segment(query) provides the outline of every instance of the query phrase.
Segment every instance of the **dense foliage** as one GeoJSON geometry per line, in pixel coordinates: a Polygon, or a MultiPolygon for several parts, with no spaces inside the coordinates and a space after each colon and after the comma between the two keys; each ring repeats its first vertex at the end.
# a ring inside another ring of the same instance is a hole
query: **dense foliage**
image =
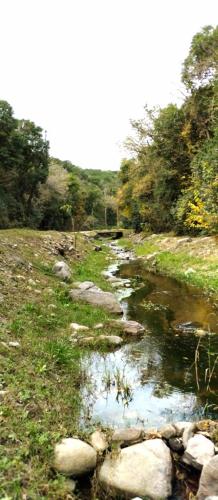
{"type": "Polygon", "coordinates": [[[179,232],[218,232],[218,127],[217,123],[218,95],[217,63],[218,57],[218,28],[207,26],[193,37],[189,53],[183,64],[182,77],[186,96],[181,107],[171,104],[162,109],[145,109],[145,119],[132,121],[134,137],[128,138],[126,144],[131,154],[131,158],[123,160],[119,176],[116,172],[82,169],[67,161],[49,158],[48,152],[49,146],[41,128],[27,120],[19,120],[14,117],[12,108],[6,101],[0,101],[0,227],[27,226],[44,229],[68,230],[72,229],[81,230],[117,224],[120,217],[121,223],[138,231],[143,227],[156,232],[173,230],[179,232]]]}
{"type": "Polygon", "coordinates": [[[8,227],[15,222],[19,225],[37,225],[39,214],[35,207],[35,200],[39,195],[39,186],[46,181],[48,174],[48,143],[42,134],[42,129],[31,122],[27,120],[18,120],[14,118],[11,106],[6,101],[0,101],[0,227],[8,227]]]}
{"type": "Polygon", "coordinates": [[[77,167],[67,161],[63,162],[57,159],[49,158],[48,152],[49,146],[41,128],[27,120],[18,120],[14,118],[11,106],[5,101],[0,101],[0,228],[19,226],[26,226],[44,229],[68,230],[73,228],[78,229],[87,229],[107,225],[113,225],[117,223],[117,212],[115,195],[117,188],[118,177],[116,172],[96,170],[88,170],[77,167]]]}
{"type": "Polygon", "coordinates": [[[199,231],[216,232],[218,228],[218,131],[217,119],[218,99],[217,87],[218,29],[207,26],[193,38],[188,56],[184,63],[182,73],[182,80],[186,90],[186,96],[181,108],[171,103],[164,109],[145,109],[145,119],[131,122],[136,136],[127,140],[127,147],[132,153],[132,158],[122,162],[120,175],[121,185],[119,192],[119,202],[124,223],[128,226],[133,226],[137,231],[144,227],[157,232],[161,231],[174,230],[178,232],[191,231],[199,231]]]}
{"type": "Polygon", "coordinates": [[[51,158],[49,162],[49,175],[46,183],[41,189],[41,193],[40,200],[43,207],[43,217],[41,221],[40,227],[44,229],[83,229],[83,230],[106,226],[112,226],[117,224],[117,208],[116,195],[118,183],[118,176],[117,172],[85,169],[80,168],[67,161],[51,158]]]}

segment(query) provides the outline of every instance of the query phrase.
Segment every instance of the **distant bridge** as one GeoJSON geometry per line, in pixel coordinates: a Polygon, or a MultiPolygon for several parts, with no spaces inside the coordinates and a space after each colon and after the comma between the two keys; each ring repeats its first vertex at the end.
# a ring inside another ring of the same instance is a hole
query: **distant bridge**
{"type": "Polygon", "coordinates": [[[100,238],[105,238],[118,239],[124,236],[124,231],[119,229],[112,229],[110,230],[102,230],[96,231],[96,236],[100,238]]]}
{"type": "Polygon", "coordinates": [[[85,231],[81,231],[81,233],[86,235],[90,237],[90,236],[96,238],[103,238],[118,239],[124,236],[124,230],[122,229],[104,229],[102,230],[85,231]]]}

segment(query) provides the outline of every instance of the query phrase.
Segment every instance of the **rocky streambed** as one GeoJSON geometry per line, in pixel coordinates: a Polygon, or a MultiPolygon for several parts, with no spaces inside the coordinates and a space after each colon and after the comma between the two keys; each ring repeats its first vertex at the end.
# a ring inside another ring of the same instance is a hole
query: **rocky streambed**
{"type": "Polygon", "coordinates": [[[83,489],[85,477],[91,480],[85,498],[114,498],[185,499],[196,498],[203,500],[218,495],[218,454],[217,394],[218,384],[216,367],[218,343],[218,325],[216,305],[198,290],[181,284],[174,280],[146,271],[140,261],[135,259],[133,254],[117,247],[115,242],[111,246],[115,257],[104,275],[114,289],[114,294],[102,291],[91,282],[76,283],[70,294],[72,299],[99,305],[123,318],[95,325],[97,336],[81,325],[72,324],[72,341],[90,346],[91,350],[83,357],[82,364],[87,378],[82,390],[85,410],[81,418],[81,424],[86,428],[88,422],[96,431],[88,437],[85,442],[74,438],[65,439],[56,446],[54,467],[60,472],[76,478],[78,487],[83,489]],[[102,343],[107,348],[102,350],[102,343]]]}
{"type": "Polygon", "coordinates": [[[89,477],[90,483],[90,489],[87,498],[102,498],[149,499],[154,500],[192,498],[203,500],[216,499],[218,494],[218,450],[214,443],[218,435],[218,424],[211,421],[203,421],[198,423],[182,422],[167,425],[157,430],[146,431],[142,428],[127,428],[104,432],[98,429],[88,437],[87,442],[73,438],[66,438],[55,447],[54,467],[59,472],[75,479],[72,483],[72,489],[81,488],[84,484],[84,476],[89,477]]]}
{"type": "MultiPolygon", "coordinates": [[[[217,418],[217,408],[218,378],[216,360],[218,348],[218,318],[216,305],[198,289],[179,283],[175,280],[146,271],[143,263],[128,251],[121,250],[115,243],[111,243],[115,259],[103,274],[110,282],[114,289],[115,298],[122,304],[123,318],[121,324],[125,325],[125,321],[136,321],[143,328],[123,335],[117,349],[103,353],[98,350],[91,351],[83,361],[85,370],[88,375],[88,383],[83,390],[83,397],[86,401],[87,414],[93,423],[100,421],[103,425],[121,426],[142,425],[146,428],[153,426],[158,427],[172,421],[181,420],[198,420],[206,417],[217,418]]],[[[97,325],[102,334],[108,325],[97,325]]]]}

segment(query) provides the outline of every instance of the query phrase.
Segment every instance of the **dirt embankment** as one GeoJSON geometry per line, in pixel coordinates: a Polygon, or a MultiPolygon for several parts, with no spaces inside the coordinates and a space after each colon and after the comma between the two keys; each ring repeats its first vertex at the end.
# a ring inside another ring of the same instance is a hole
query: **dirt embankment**
{"type": "Polygon", "coordinates": [[[153,234],[150,236],[145,237],[142,233],[138,235],[132,235],[131,237],[132,241],[136,244],[141,244],[145,242],[152,242],[159,246],[160,250],[164,251],[168,251],[173,253],[177,253],[184,252],[191,256],[214,260],[217,259],[218,264],[218,236],[186,237],[187,236],[180,237],[168,235],[160,234],[161,235],[153,234]]]}

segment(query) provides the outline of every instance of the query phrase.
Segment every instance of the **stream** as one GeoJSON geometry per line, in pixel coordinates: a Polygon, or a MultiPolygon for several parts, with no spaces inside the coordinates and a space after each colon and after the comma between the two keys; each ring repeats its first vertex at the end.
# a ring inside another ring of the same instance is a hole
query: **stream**
{"type": "Polygon", "coordinates": [[[108,269],[108,276],[116,275],[121,281],[115,293],[121,302],[125,319],[138,320],[145,328],[145,333],[142,337],[132,338],[119,349],[105,353],[94,351],[88,354],[83,361],[83,367],[87,375],[82,395],[86,402],[83,420],[90,423],[116,427],[137,426],[147,428],[160,427],[168,422],[183,420],[198,420],[202,418],[218,418],[218,412],[218,365],[214,366],[218,348],[218,322],[217,305],[209,298],[203,295],[202,291],[167,277],[158,275],[145,270],[143,261],[122,250],[113,243],[111,247],[116,260],[108,269]],[[196,337],[196,328],[200,335],[196,337]]]}

